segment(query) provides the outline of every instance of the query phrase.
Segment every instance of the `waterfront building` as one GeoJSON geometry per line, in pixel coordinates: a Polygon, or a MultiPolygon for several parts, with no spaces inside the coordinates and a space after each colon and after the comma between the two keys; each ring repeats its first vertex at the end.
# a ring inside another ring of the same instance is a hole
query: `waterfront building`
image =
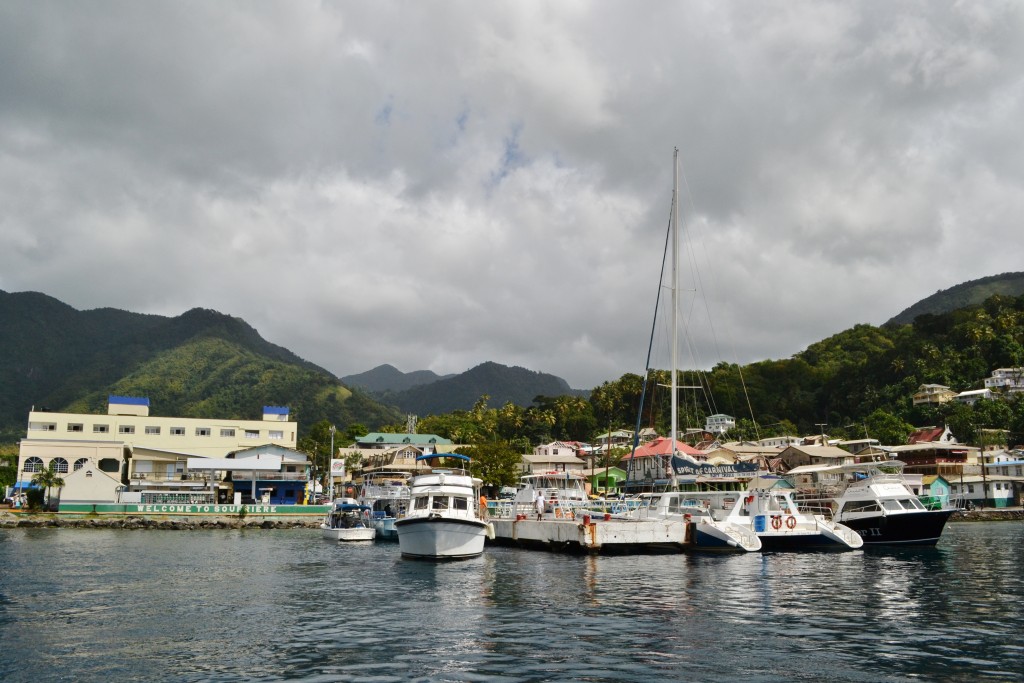
{"type": "Polygon", "coordinates": [[[832,466],[853,464],[856,459],[852,453],[836,446],[821,445],[789,446],[781,452],[780,457],[789,469],[802,466],[813,465],[823,465],[832,466]]]}
{"type": "Polygon", "coordinates": [[[1013,393],[1024,392],[1024,367],[1015,367],[1013,368],[1000,368],[993,371],[991,377],[984,379],[985,388],[1008,393],[1013,393]]]}
{"type": "MultiPolygon", "coordinates": [[[[48,467],[65,480],[64,500],[101,503],[114,502],[126,493],[187,492],[209,488],[211,480],[219,482],[225,470],[200,472],[188,468],[189,458],[223,458],[261,446],[273,446],[293,453],[288,464],[280,465],[297,478],[306,479],[308,466],[301,462],[306,456],[295,451],[298,424],[290,420],[288,407],[264,406],[262,420],[168,417],[151,415],[149,398],[110,395],[106,414],[62,413],[46,409],[29,411],[27,435],[19,443],[17,488],[28,488],[34,474],[48,467]]],[[[232,487],[215,487],[219,496],[232,498],[232,487]]]]}

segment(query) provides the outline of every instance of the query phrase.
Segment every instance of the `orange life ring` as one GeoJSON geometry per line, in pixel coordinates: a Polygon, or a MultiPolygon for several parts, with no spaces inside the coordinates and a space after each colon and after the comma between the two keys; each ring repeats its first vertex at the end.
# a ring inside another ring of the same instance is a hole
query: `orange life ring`
{"type": "Polygon", "coordinates": [[[782,524],[782,518],[778,516],[773,516],[771,522],[772,527],[777,530],[781,528],[782,524]]]}
{"type": "Polygon", "coordinates": [[[786,525],[788,529],[794,529],[797,522],[794,516],[789,516],[786,520],[786,525]]]}

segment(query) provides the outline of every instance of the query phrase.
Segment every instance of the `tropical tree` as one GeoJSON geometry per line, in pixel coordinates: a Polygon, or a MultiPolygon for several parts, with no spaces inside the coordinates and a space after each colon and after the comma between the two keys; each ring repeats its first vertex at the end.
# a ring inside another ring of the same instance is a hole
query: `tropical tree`
{"type": "Polygon", "coordinates": [[[37,472],[31,481],[33,485],[44,488],[46,492],[46,506],[48,510],[51,504],[50,493],[50,489],[56,487],[60,491],[65,485],[64,479],[57,474],[52,468],[45,468],[39,472],[37,472]]]}
{"type": "Polygon", "coordinates": [[[496,487],[517,485],[520,474],[522,455],[510,445],[499,442],[491,442],[478,445],[464,449],[464,454],[472,458],[471,469],[472,474],[482,480],[485,485],[496,487]]]}

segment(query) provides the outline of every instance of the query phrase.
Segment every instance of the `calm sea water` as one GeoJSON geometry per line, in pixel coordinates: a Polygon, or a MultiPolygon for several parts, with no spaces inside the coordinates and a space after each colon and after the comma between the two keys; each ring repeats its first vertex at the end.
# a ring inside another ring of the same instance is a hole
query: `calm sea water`
{"type": "Polygon", "coordinates": [[[441,565],[402,559],[395,544],[336,545],[322,540],[318,530],[172,531],[53,529],[0,529],[0,680],[5,681],[570,681],[893,681],[1024,680],[1024,524],[998,522],[950,524],[937,548],[819,553],[581,557],[490,546],[479,559],[441,565]]]}

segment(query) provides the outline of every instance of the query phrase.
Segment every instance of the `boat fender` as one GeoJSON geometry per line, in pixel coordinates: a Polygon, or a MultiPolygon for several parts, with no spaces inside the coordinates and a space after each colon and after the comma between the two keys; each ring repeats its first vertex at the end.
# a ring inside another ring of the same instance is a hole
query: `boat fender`
{"type": "Polygon", "coordinates": [[[493,540],[495,539],[495,531],[493,523],[488,523],[486,533],[488,539],[493,540]]]}
{"type": "Polygon", "coordinates": [[[789,516],[786,520],[786,525],[788,529],[794,529],[797,523],[795,517],[789,516]]]}
{"type": "Polygon", "coordinates": [[[780,529],[782,525],[782,518],[779,516],[772,516],[771,525],[776,530],[780,529]]]}

